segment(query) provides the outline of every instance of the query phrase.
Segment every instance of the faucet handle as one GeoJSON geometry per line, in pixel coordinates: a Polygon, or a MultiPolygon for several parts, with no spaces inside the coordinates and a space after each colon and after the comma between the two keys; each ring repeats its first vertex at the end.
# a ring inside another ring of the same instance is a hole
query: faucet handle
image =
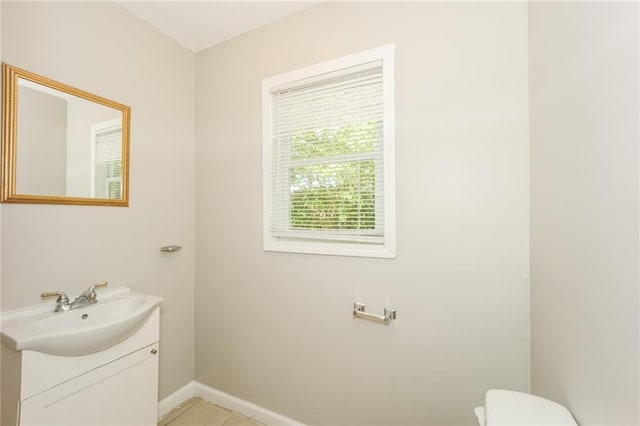
{"type": "Polygon", "coordinates": [[[88,298],[94,301],[96,300],[97,295],[95,291],[96,288],[100,287],[104,287],[108,285],[108,281],[101,281],[101,282],[94,284],[91,286],[89,288],[84,294],[88,294],[88,298]]]}
{"type": "Polygon", "coordinates": [[[63,292],[56,291],[54,292],[45,292],[41,293],[41,298],[47,298],[49,297],[58,296],[57,302],[68,302],[69,300],[68,296],[63,292]]]}
{"type": "Polygon", "coordinates": [[[102,281],[92,285],[90,288],[92,290],[98,287],[104,287],[108,285],[108,281],[102,281]]]}

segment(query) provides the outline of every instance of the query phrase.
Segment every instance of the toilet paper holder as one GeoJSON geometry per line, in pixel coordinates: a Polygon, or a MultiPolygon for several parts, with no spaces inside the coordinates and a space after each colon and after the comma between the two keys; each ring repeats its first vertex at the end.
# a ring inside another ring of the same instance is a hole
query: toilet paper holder
{"type": "Polygon", "coordinates": [[[383,323],[387,326],[391,321],[396,319],[396,309],[387,307],[384,308],[384,315],[375,314],[371,313],[365,311],[366,305],[359,302],[355,302],[353,306],[353,316],[356,318],[360,318],[383,323]]]}

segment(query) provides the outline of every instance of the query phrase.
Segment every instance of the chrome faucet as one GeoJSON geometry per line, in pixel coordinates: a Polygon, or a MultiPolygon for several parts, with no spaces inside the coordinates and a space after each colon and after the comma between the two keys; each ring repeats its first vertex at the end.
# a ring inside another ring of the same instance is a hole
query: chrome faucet
{"type": "Polygon", "coordinates": [[[66,311],[72,310],[84,306],[92,304],[97,302],[97,294],[95,290],[98,287],[103,287],[107,285],[108,281],[102,281],[91,286],[71,301],[67,295],[63,292],[55,291],[57,292],[45,292],[41,294],[42,298],[57,296],[55,312],[66,311]]]}

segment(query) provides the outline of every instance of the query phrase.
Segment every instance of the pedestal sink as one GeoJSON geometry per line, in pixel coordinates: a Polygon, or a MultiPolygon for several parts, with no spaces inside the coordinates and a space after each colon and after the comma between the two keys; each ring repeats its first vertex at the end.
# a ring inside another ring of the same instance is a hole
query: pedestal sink
{"type": "Polygon", "coordinates": [[[161,298],[131,291],[127,287],[101,292],[97,303],[66,312],[53,312],[53,304],[47,303],[2,314],[1,330],[2,344],[13,350],[31,350],[58,356],[75,356],[88,354],[103,350],[125,339],[136,331],[161,302],[161,298]]]}

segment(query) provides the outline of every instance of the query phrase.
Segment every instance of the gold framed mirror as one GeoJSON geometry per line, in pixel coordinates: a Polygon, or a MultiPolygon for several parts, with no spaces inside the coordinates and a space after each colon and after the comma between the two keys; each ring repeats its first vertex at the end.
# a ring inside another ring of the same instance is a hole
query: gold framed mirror
{"type": "Polygon", "coordinates": [[[2,184],[0,190],[0,201],[8,203],[65,204],[81,205],[128,206],[130,107],[13,66],[2,63],[2,184]]]}

